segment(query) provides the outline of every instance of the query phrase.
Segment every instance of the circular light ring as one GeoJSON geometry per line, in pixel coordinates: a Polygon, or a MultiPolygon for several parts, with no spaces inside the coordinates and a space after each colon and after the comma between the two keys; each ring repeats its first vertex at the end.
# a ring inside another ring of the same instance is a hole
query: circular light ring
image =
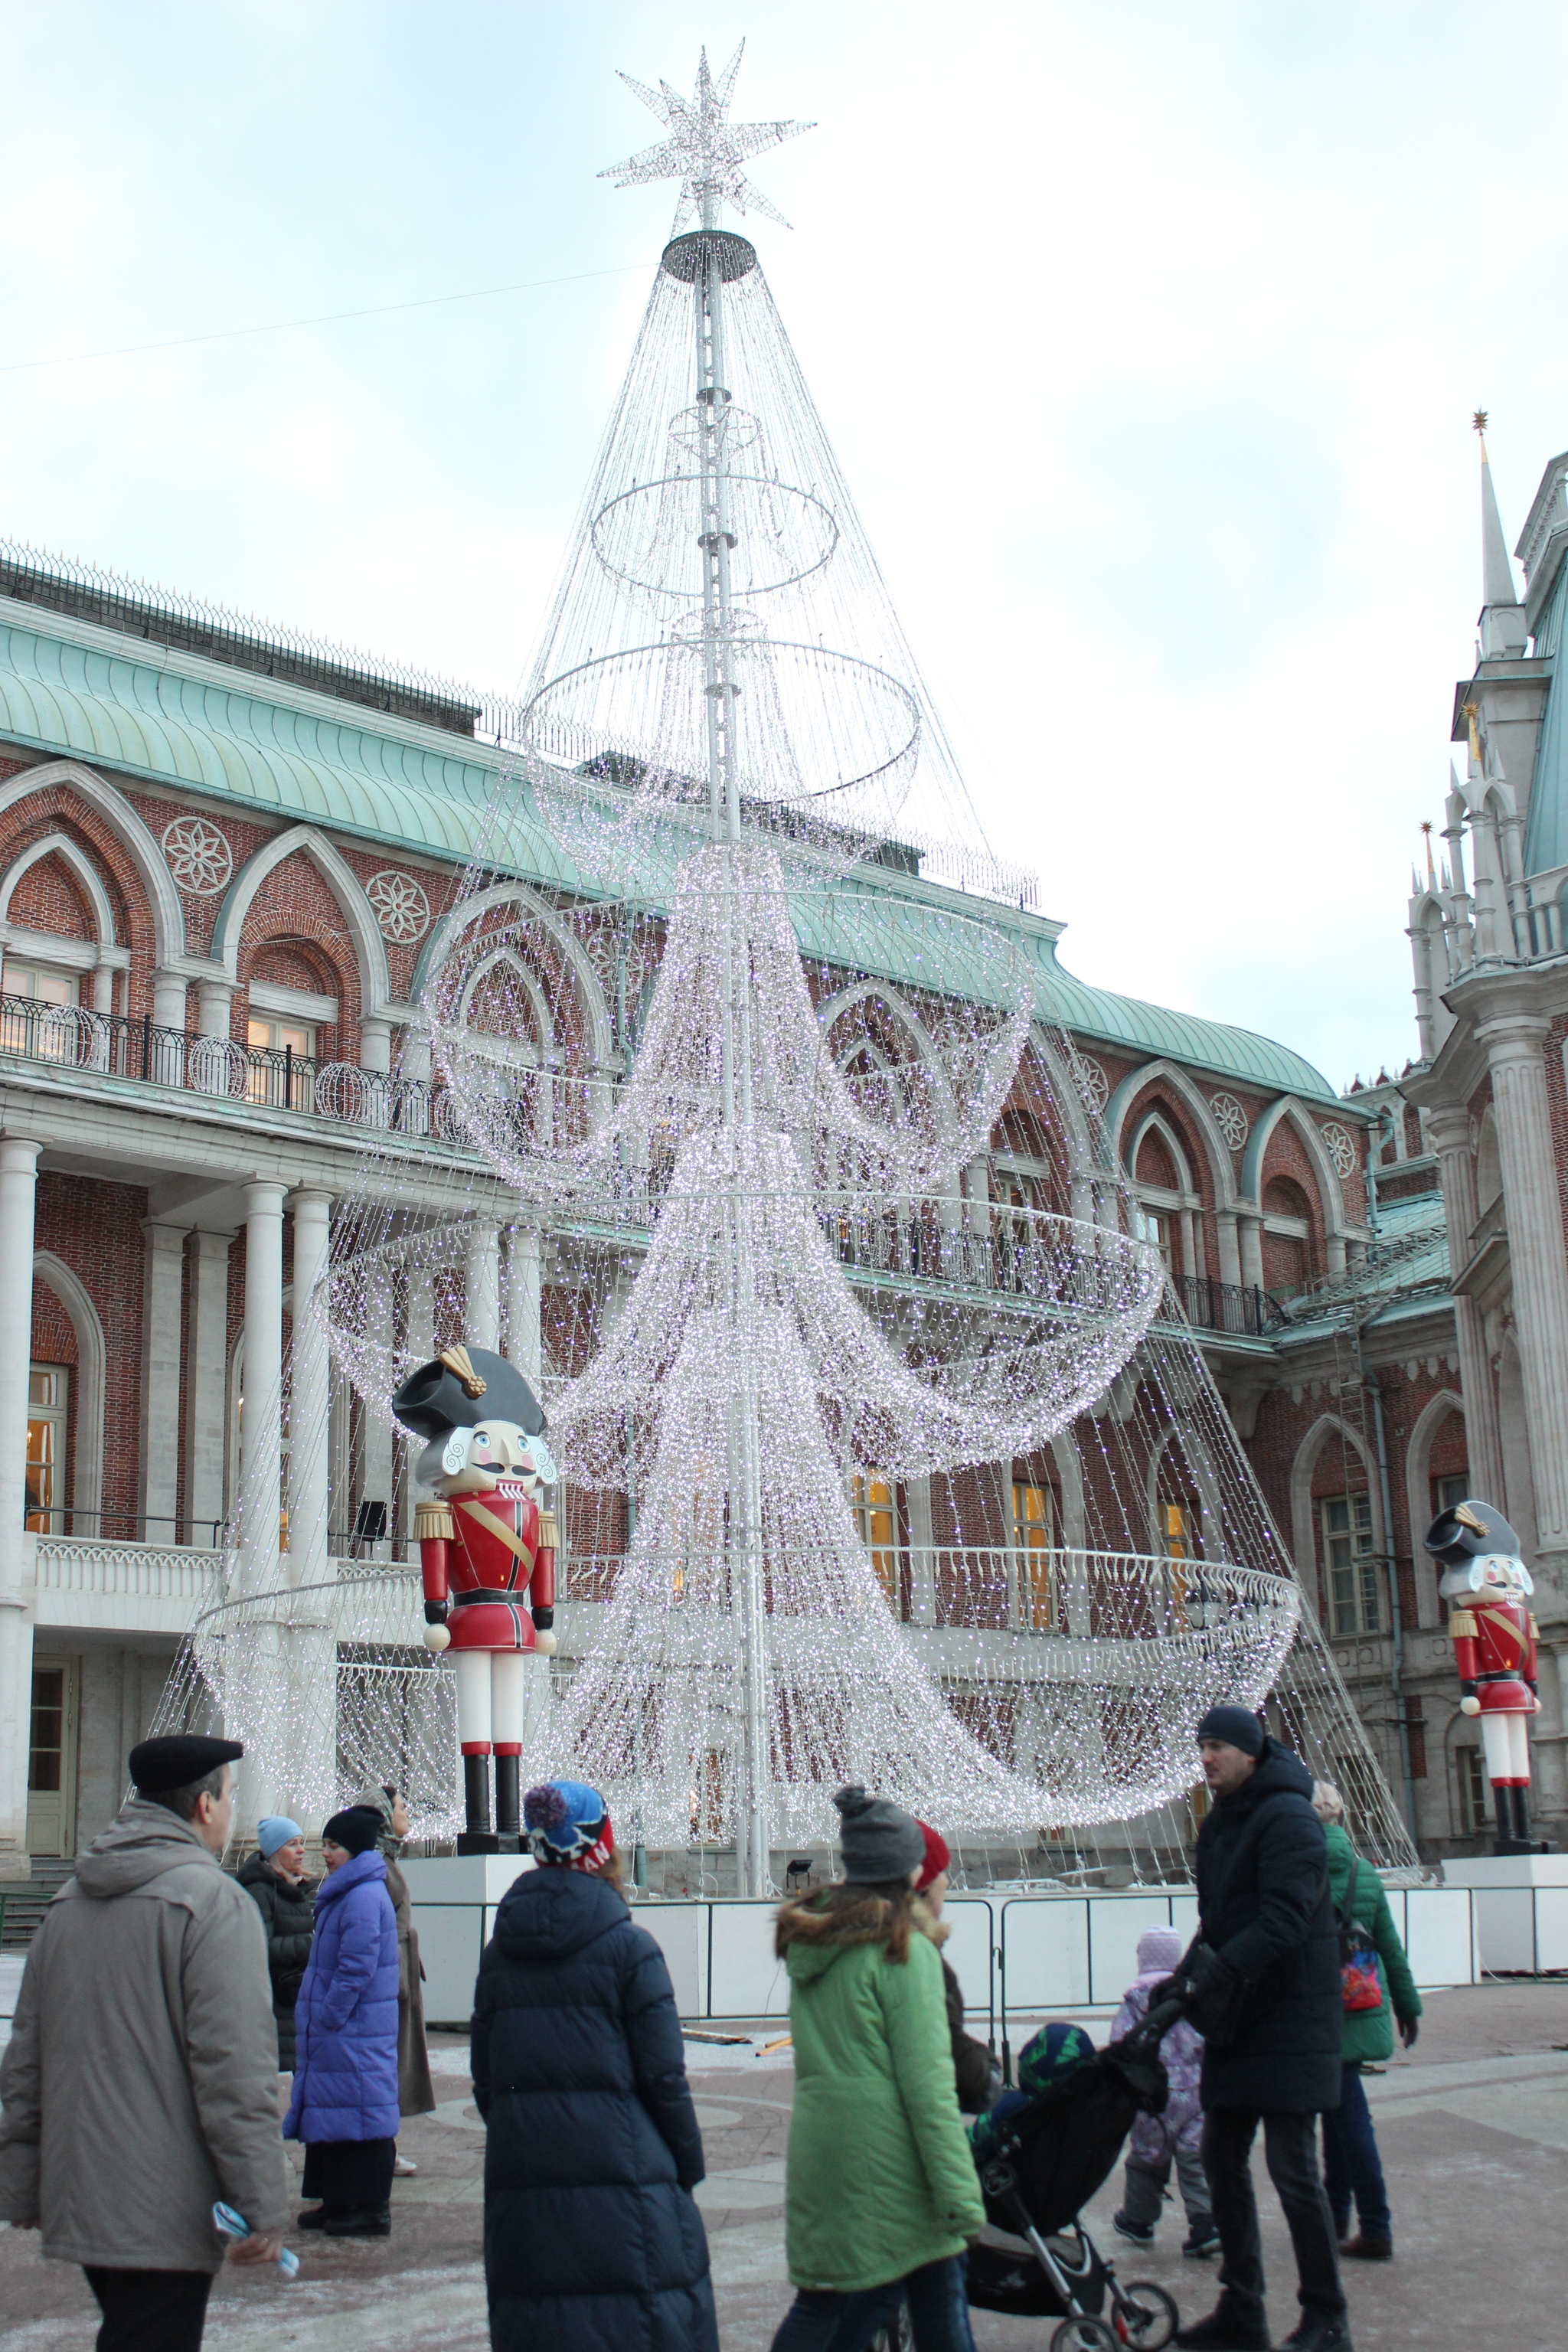
{"type": "MultiPolygon", "coordinates": [[[[670,474],[625,491],[600,509],[589,528],[594,551],[606,574],[653,598],[676,603],[700,603],[703,593],[700,559],[700,474],[670,474]],[[689,585],[649,575],[614,555],[616,530],[629,537],[637,507],[657,499],[651,519],[658,530],[647,536],[671,561],[686,559],[695,574],[689,585]],[[664,499],[671,494],[689,493],[693,512],[684,527],[659,512],[664,499]]],[[[840,540],[837,523],[825,502],[809,492],[756,473],[730,473],[726,478],[732,501],[731,521],[737,554],[767,542],[766,535],[749,526],[748,508],[773,499],[790,502],[805,510],[808,522],[816,525],[816,551],[805,548],[773,577],[742,576],[733,581],[735,594],[745,596],[772,593],[792,586],[823,568],[831,559],[840,540]]]]}
{"type": "Polygon", "coordinates": [[[699,270],[707,267],[710,252],[717,254],[721,281],[731,284],[757,268],[757,252],[749,240],[734,232],[703,228],[680,235],[668,242],[661,256],[660,267],[663,272],[682,284],[692,285],[699,270]]]}
{"type": "MultiPolygon", "coordinates": [[[[559,778],[589,772],[606,758],[642,768],[642,782],[627,797],[628,814],[649,800],[693,810],[708,803],[707,682],[686,688],[685,740],[671,701],[682,667],[701,664],[703,646],[672,638],[594,657],[548,681],[525,707],[518,730],[525,752],[559,778]],[[618,680],[628,688],[618,698],[607,694],[599,710],[563,708],[571,691],[590,705],[618,680]]],[[[879,730],[883,740],[850,751],[832,783],[796,777],[790,792],[769,792],[756,774],[746,774],[746,751],[756,731],[742,715],[741,789],[743,803],[783,810],[822,809],[824,824],[835,823],[827,804],[914,767],[922,728],[919,702],[904,684],[877,664],[796,641],[743,636],[738,633],[723,640],[720,656],[752,672],[787,655],[795,677],[816,670],[825,712],[833,698],[832,675],[857,687],[898,718],[879,730]]],[[[743,677],[737,682],[742,705],[754,679],[743,677]]],[[[789,714],[781,705],[774,713],[788,732],[789,714]]]]}

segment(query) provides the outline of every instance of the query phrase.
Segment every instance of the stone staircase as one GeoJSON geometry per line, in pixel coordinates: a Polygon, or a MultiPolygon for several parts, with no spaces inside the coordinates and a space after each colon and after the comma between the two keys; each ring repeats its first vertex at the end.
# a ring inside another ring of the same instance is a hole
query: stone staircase
{"type": "Polygon", "coordinates": [[[30,1876],[26,1881],[0,1881],[0,1952],[26,1952],[40,1925],[45,1907],[73,1870],[74,1863],[69,1857],[33,1857],[30,1876]]]}

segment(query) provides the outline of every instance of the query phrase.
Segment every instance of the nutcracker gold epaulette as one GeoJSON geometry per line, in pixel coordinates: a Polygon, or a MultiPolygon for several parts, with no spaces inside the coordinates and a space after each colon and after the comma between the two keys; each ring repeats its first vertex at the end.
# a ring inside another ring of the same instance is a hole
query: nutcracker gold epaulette
{"type": "Polygon", "coordinates": [[[1468,1610],[1451,1611],[1447,1622],[1447,1630],[1450,1639],[1476,1638],[1478,1631],[1476,1617],[1468,1610]]]}
{"type": "Polygon", "coordinates": [[[539,1540],[541,1549],[555,1549],[558,1540],[556,1514],[552,1511],[545,1511],[541,1514],[539,1540]]]}
{"type": "Polygon", "coordinates": [[[450,1540],[455,1538],[456,1527],[453,1512],[446,1501],[417,1502],[415,1514],[415,1537],[416,1541],[442,1539],[450,1540]]]}

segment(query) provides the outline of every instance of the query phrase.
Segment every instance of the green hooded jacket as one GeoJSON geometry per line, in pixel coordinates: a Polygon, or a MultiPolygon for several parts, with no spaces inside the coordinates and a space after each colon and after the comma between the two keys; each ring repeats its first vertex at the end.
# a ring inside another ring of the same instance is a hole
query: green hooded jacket
{"type": "MultiPolygon", "coordinates": [[[[1382,1883],[1373,1866],[1363,1860],[1357,1874],[1354,1916],[1369,1930],[1377,1951],[1384,2000],[1379,2010],[1344,2012],[1342,2058],[1346,2064],[1385,2060],[1394,2054],[1394,2017],[1407,2021],[1420,2017],[1423,2009],[1382,1883]]],[[[1339,1822],[1325,1823],[1331,1895],[1337,1913],[1342,1915],[1354,1852],[1350,1837],[1339,1822]]]]}
{"type": "Polygon", "coordinates": [[[778,1945],[789,1973],[796,2084],[786,2165],[786,2238],[789,2275],[797,2288],[842,2293],[864,2291],[962,2252],[985,2221],[978,2179],[958,2106],[941,1960],[934,1942],[916,1926],[906,1961],[894,1962],[886,1949],[891,1907],[876,1896],[849,1915],[823,1913],[819,1895],[784,1905],[779,1913],[778,1945]]]}

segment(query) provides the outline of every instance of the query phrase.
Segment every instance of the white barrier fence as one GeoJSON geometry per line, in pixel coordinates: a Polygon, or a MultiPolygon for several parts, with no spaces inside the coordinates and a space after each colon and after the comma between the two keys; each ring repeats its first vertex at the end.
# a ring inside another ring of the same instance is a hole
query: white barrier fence
{"type": "MultiPolygon", "coordinates": [[[[1186,1940],[1196,1929],[1196,1896],[1180,1890],[949,1896],[943,1916],[952,1930],[944,1953],[958,1976],[970,2014],[984,2020],[990,2040],[1012,2039],[1008,2020],[1113,2009],[1136,1971],[1136,1943],[1150,1927],[1173,1925],[1186,1940]]],[[[689,2021],[763,2021],[788,2013],[788,1977],[773,1955],[773,1903],[723,1899],[639,1902],[633,1915],[665,1951],[681,2018],[689,2021]]],[[[496,1906],[521,1868],[516,1857],[473,1857],[405,1863],[426,1976],[426,2013],[431,2024],[467,2027],[479,1956],[494,1925],[496,1906]]],[[[1388,1889],[1390,1904],[1418,1986],[1426,1989],[1480,1981],[1473,1890],[1443,1886],[1388,1889]]]]}

